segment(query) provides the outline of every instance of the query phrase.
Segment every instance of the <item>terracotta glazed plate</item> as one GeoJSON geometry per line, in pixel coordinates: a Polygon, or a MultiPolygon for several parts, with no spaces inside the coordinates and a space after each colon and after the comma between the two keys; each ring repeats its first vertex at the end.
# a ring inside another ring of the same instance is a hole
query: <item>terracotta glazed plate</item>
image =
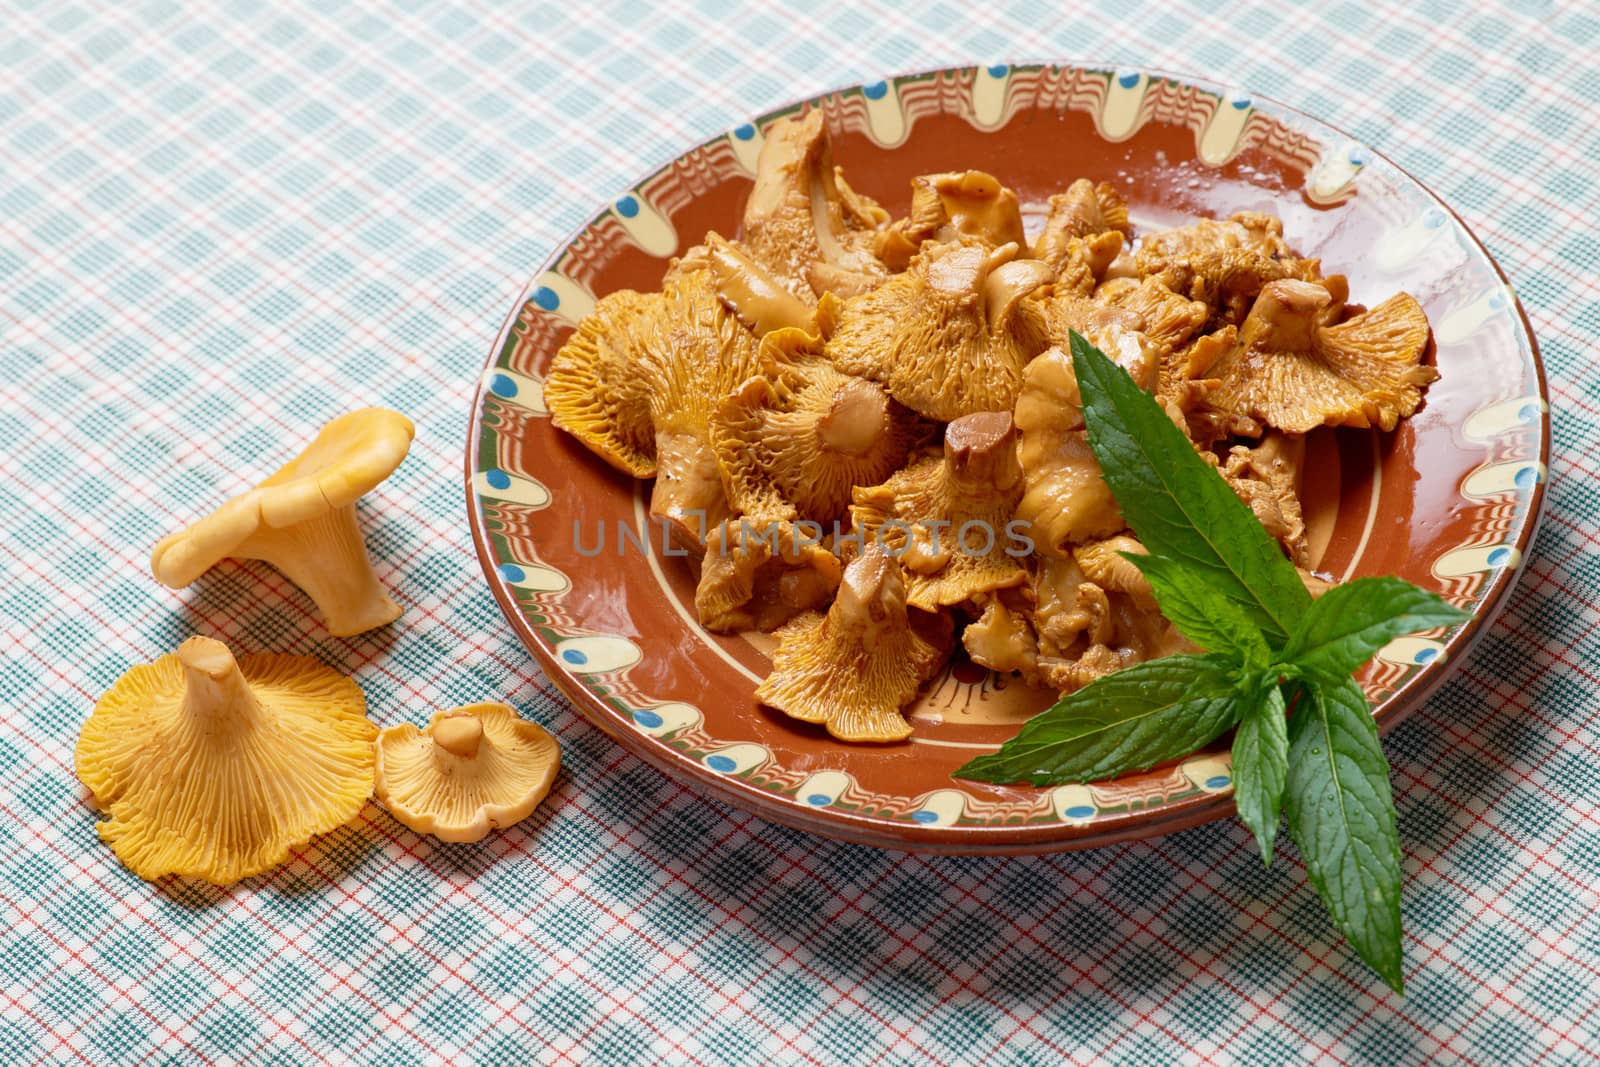
{"type": "Polygon", "coordinates": [[[710,636],[695,624],[691,561],[622,544],[618,530],[645,531],[646,486],[615,472],[552,426],[542,406],[541,379],[557,349],[596,297],[620,288],[656,289],[669,257],[713,230],[735,234],[765,127],[786,113],[821,107],[850,182],[898,215],[906,210],[913,175],[973,167],[991,171],[1035,208],[1078,176],[1115,183],[1130,203],[1137,228],[1250,209],[1279,214],[1291,244],[1350,278],[1352,301],[1373,305],[1401,288],[1419,298],[1433,323],[1440,380],[1429,389],[1424,408],[1392,435],[1346,431],[1315,434],[1305,497],[1319,569],[1338,578],[1395,573],[1472,610],[1474,619],[1456,631],[1404,638],[1385,648],[1360,677],[1387,728],[1431,693],[1500,606],[1516,578],[1539,513],[1549,445],[1545,386],[1532,333],[1504,276],[1456,216],[1390,162],[1308,117],[1221,87],[1149,71],[996,65],[912,75],[837,92],[771,113],[687,152],[599,212],[531,281],[498,336],[477,396],[466,463],[472,531],[492,589],[517,632],[578,710],[629,750],[690,787],[782,823],[873,845],[956,852],[1025,852],[1075,848],[1164,833],[1231,813],[1230,755],[1222,746],[1120,781],[1046,789],[995,787],[951,779],[953,768],[1000,743],[1053,697],[957,661],[910,710],[916,736],[896,746],[847,746],[756,704],[752,691],[768,667],[765,639],[710,636]]]}

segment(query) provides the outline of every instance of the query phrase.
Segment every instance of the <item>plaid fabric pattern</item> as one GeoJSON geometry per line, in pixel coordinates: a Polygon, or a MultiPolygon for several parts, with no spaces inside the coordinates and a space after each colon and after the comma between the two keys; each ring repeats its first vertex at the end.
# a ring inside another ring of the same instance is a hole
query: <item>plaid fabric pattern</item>
{"type": "Polygon", "coordinates": [[[0,1008],[0,1062],[1061,1062],[1590,1062],[1600,1034],[1600,763],[1596,442],[1600,389],[1588,365],[1599,327],[1600,15],[1579,0],[1520,0],[1507,6],[1248,2],[1219,19],[1200,3],[1059,5],[878,4],[623,4],[0,2],[0,1008]],[[812,839],[706,802],[624,755],[574,715],[515,642],[484,587],[464,523],[461,459],[472,390],[492,336],[524,278],[593,207],[687,146],[789,98],[906,69],[1025,57],[1076,57],[1195,72],[1297,105],[1385,151],[1457,207],[1510,274],[1531,314],[1551,375],[1556,449],[1547,519],[1510,609],[1451,683],[1390,738],[1406,858],[1407,998],[1389,996],[1332,931],[1291,849],[1264,871],[1246,832],[1231,822],[1091,853],[1009,860],[904,856],[812,839]],[[375,807],[274,874],[228,890],[134,879],[102,847],[71,765],[74,739],[95,698],[131,663],[151,660],[197,630],[249,649],[315,654],[358,677],[377,722],[422,721],[437,707],[501,696],[560,734],[566,767],[551,799],[530,821],[471,847],[418,838],[375,807]],[[347,641],[328,639],[299,592],[265,567],[225,564],[181,594],[156,586],[145,567],[154,540],[267,472],[329,417],[363,403],[406,410],[419,426],[411,457],[361,513],[381,576],[407,610],[397,627],[347,641]]]}

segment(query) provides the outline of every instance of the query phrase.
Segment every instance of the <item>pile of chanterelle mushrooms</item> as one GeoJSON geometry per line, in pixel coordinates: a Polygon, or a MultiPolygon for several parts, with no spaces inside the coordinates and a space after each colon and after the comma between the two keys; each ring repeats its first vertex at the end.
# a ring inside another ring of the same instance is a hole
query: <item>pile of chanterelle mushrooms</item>
{"type": "Polygon", "coordinates": [[[1435,371],[1422,363],[1430,328],[1419,303],[1403,292],[1365,311],[1347,306],[1347,282],[1289,248],[1277,218],[1255,212],[1134,236],[1125,202],[1111,185],[1078,179],[1050,198],[1041,233],[1028,242],[1017,196],[994,177],[976,170],[914,177],[909,215],[898,220],[849,185],[834,163],[822,112],[813,110],[770,126],[736,241],[712,233],[670,265],[659,292],[606,294],[556,355],[544,388],[554,422],[620,471],[654,480],[649,513],[703,553],[696,601],[702,624],[714,631],[777,630],[772,674],[756,690],[761,701],[850,741],[899,741],[912,732],[901,711],[949,658],[957,634],[974,662],[1064,692],[1126,665],[1190,647],[1160,614],[1145,579],[1120,553],[1139,552],[1089,450],[1066,340],[1080,331],[1148,389],[1281,544],[1315,593],[1324,583],[1311,573],[1297,484],[1306,433],[1319,426],[1391,427],[1415,410],[1435,371]]]}
{"type": "MultiPolygon", "coordinates": [[[[469,842],[526,817],[549,792],[559,765],[559,748],[548,732],[499,703],[476,704],[435,713],[426,731],[408,723],[380,731],[366,716],[366,700],[357,683],[310,657],[260,653],[237,657],[220,641],[196,635],[153,663],[133,666],[101,697],[82,729],[76,749],[76,771],[105,818],[98,833],[130,871],[147,880],[175,874],[225,885],[278,866],[314,836],[348,824],[374,794],[406,827],[450,841],[469,842]]],[[[407,454],[414,433],[410,419],[375,407],[354,412],[330,422],[302,453],[260,484],[156,545],[150,565],[157,580],[173,588],[189,585],[226,557],[267,561],[308,595],[333,636],[351,636],[391,623],[402,613],[375,575],[357,524],[354,503],[393,473],[407,454]]]]}

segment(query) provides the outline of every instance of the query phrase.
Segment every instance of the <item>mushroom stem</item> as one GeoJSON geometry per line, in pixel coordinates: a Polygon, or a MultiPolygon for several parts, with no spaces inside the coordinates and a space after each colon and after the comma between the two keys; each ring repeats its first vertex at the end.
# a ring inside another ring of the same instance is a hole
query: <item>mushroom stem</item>
{"type": "Polygon", "coordinates": [[[888,429],[888,397],[879,385],[862,379],[851,379],[838,386],[828,411],[816,423],[817,441],[825,450],[849,456],[861,456],[869,452],[888,429]]]}
{"type": "Polygon", "coordinates": [[[694,434],[662,431],[656,437],[657,477],[651,496],[650,513],[653,518],[667,522],[690,545],[703,547],[706,536],[730,515],[716,456],[710,445],[694,434]]]}
{"type": "Polygon", "coordinates": [[[840,240],[838,231],[842,229],[842,221],[836,201],[837,193],[831,188],[833,175],[830,153],[820,152],[807,161],[813,166],[809,178],[809,199],[818,248],[822,260],[828,263],[840,263],[847,259],[847,253],[840,240]]]}
{"type": "Polygon", "coordinates": [[[279,570],[312,599],[333,636],[351,636],[392,622],[403,612],[378,581],[359,530],[353,504],[281,529],[261,527],[235,552],[239,557],[263,560],[279,570]]]}
{"type": "Polygon", "coordinates": [[[955,485],[965,491],[979,493],[1008,490],[1021,480],[1022,473],[1017,454],[1016,435],[1011,415],[1006,412],[980,412],[957,419],[947,425],[944,445],[947,465],[955,485]]]}
{"type": "Polygon", "coordinates": [[[899,567],[882,551],[874,547],[845,568],[836,599],[828,613],[828,624],[844,628],[844,632],[859,634],[866,649],[875,649],[886,636],[904,628],[907,616],[904,583],[899,567]]]}
{"type": "Polygon", "coordinates": [[[215,730],[232,732],[254,724],[262,717],[263,709],[247,683],[230,650],[221,641],[196,635],[184,641],[178,649],[178,658],[186,676],[181,715],[190,721],[211,725],[215,730]]]}
{"type": "Polygon", "coordinates": [[[434,744],[440,749],[452,756],[467,760],[475,759],[479,753],[484,734],[483,724],[477,716],[470,713],[458,714],[447,714],[439,718],[432,726],[430,733],[434,744]]]}
{"type": "Polygon", "coordinates": [[[1271,282],[1263,287],[1240,330],[1240,343],[1247,346],[1255,342],[1285,353],[1310,352],[1316,341],[1316,335],[1321,325],[1320,315],[1331,305],[1333,299],[1327,289],[1314,283],[1290,279],[1271,282]]]}

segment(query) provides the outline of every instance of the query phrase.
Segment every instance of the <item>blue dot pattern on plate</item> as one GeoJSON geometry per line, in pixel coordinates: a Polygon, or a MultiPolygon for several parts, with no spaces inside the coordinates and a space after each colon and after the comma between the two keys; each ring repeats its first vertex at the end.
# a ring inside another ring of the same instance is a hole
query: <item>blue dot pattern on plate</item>
{"type": "Polygon", "coordinates": [[[720,773],[730,773],[736,770],[737,765],[733,759],[722,755],[710,755],[705,758],[706,765],[711,769],[720,773]]]}
{"type": "Polygon", "coordinates": [[[506,375],[497,373],[490,378],[489,389],[496,396],[507,399],[514,398],[518,392],[518,387],[514,380],[506,375]]]}
{"type": "Polygon", "coordinates": [[[1230,103],[1233,108],[1237,110],[1243,110],[1251,106],[1252,101],[1249,96],[1238,96],[1231,99],[1230,103]]]}
{"type": "Polygon", "coordinates": [[[1362,167],[1369,161],[1370,157],[1368,150],[1363,146],[1356,145],[1350,148],[1347,153],[1347,159],[1350,165],[1357,167],[1362,167]]]}
{"type": "Polygon", "coordinates": [[[505,471],[498,469],[490,469],[484,473],[484,481],[494,489],[502,491],[507,490],[511,484],[510,476],[505,471]]]}
{"type": "Polygon", "coordinates": [[[567,662],[576,666],[580,666],[588,663],[588,656],[582,651],[578,649],[570,648],[562,651],[562,658],[567,662]]]}
{"type": "Polygon", "coordinates": [[[1008,65],[1004,64],[996,64],[988,66],[987,70],[991,77],[998,79],[1006,76],[1010,69],[1008,65]]]}
{"type": "Polygon", "coordinates": [[[1535,421],[1540,413],[1540,409],[1538,403],[1529,403],[1521,407],[1518,412],[1518,416],[1521,421],[1528,422],[1535,421]]]}
{"type": "Polygon", "coordinates": [[[747,123],[737,127],[733,131],[733,135],[738,139],[744,141],[748,141],[754,138],[756,131],[754,125],[747,123]]]}
{"type": "Polygon", "coordinates": [[[826,806],[832,803],[832,798],[823,793],[814,793],[807,797],[807,803],[814,806],[826,806]]]}
{"type": "Polygon", "coordinates": [[[1435,659],[1438,655],[1438,650],[1434,648],[1429,647],[1418,650],[1413,657],[1414,662],[1419,665],[1425,665],[1435,659]]]}
{"type": "Polygon", "coordinates": [[[922,810],[912,813],[911,819],[919,823],[929,823],[936,822],[939,816],[933,811],[922,810]]]}
{"type": "Polygon", "coordinates": [[[1207,778],[1204,784],[1207,789],[1220,789],[1225,787],[1230,784],[1231,778],[1226,775],[1219,775],[1207,778]]]}
{"type": "Polygon", "coordinates": [[[1136,86],[1141,75],[1136,71],[1124,71],[1117,74],[1117,81],[1120,86],[1126,89],[1130,89],[1136,86]]]}
{"type": "Polygon", "coordinates": [[[1496,292],[1489,298],[1488,305],[1491,308],[1498,311],[1507,307],[1509,302],[1504,289],[1496,292]]]}
{"type": "Polygon", "coordinates": [[[616,202],[616,211],[625,218],[635,218],[639,213],[639,203],[633,195],[625,195],[616,202]]]}
{"type": "Polygon", "coordinates": [[[1076,805],[1066,809],[1063,813],[1065,817],[1077,819],[1088,818],[1095,814],[1095,808],[1087,805],[1076,805]]]}
{"type": "Polygon", "coordinates": [[[1529,466],[1521,468],[1514,477],[1515,483],[1520,487],[1526,489],[1538,484],[1540,477],[1537,468],[1529,466]]]}
{"type": "Polygon", "coordinates": [[[1508,549],[1504,547],[1499,547],[1490,552],[1486,558],[1487,562],[1490,566],[1500,566],[1505,564],[1510,558],[1510,553],[1508,549]]]}
{"type": "Polygon", "coordinates": [[[546,286],[540,286],[535,289],[532,298],[534,303],[544,311],[555,311],[560,305],[559,295],[552,289],[546,286]]]}
{"type": "Polygon", "coordinates": [[[1429,229],[1436,229],[1445,224],[1446,218],[1445,213],[1437,207],[1430,208],[1425,212],[1423,222],[1425,227],[1429,229]]]}
{"type": "Polygon", "coordinates": [[[506,580],[514,583],[523,581],[526,577],[526,573],[522,567],[512,563],[500,564],[498,568],[500,575],[506,580]]]}
{"type": "MultiPolygon", "coordinates": [[[[664,721],[660,715],[653,711],[641,709],[634,711],[632,716],[638,724],[648,729],[655,729],[660,727],[664,721]]],[[[572,654],[576,650],[567,650],[567,654],[572,654]]],[[[581,652],[576,654],[582,656],[581,652]]]]}
{"type": "Polygon", "coordinates": [[[888,87],[886,81],[879,81],[862,87],[862,92],[865,97],[870,100],[877,100],[882,98],[888,93],[888,87]]]}

